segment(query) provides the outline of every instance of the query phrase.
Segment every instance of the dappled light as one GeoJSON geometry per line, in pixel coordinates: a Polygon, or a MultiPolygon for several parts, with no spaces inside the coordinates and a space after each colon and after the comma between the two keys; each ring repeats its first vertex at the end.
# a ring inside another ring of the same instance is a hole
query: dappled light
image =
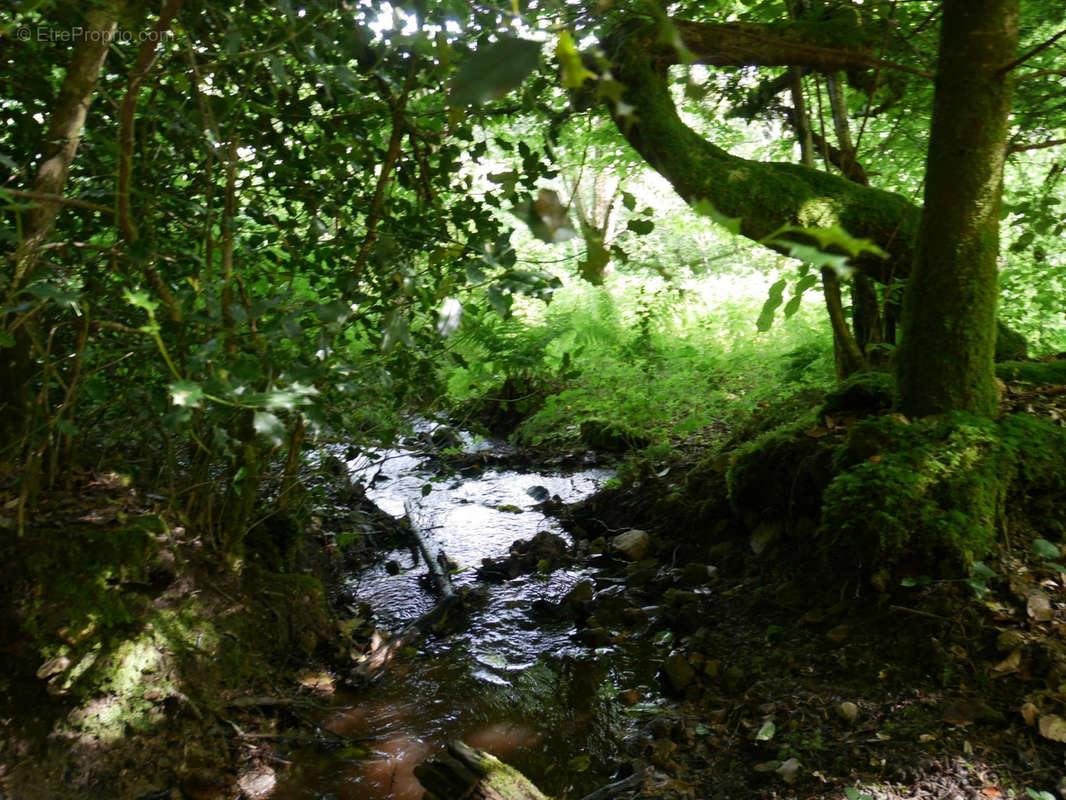
{"type": "Polygon", "coordinates": [[[1061,747],[1066,741],[1066,154],[1066,8],[1060,0],[625,2],[504,3],[164,0],[158,3],[18,3],[0,25],[0,797],[15,800],[375,800],[692,800],[696,798],[1066,798],[1061,747]]]}

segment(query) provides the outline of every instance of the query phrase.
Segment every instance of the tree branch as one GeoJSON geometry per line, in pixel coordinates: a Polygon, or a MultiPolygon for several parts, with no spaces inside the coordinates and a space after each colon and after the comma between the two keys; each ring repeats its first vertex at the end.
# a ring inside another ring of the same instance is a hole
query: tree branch
{"type": "Polygon", "coordinates": [[[1009,146],[1007,152],[1008,155],[1019,152],[1033,150],[1050,148],[1062,145],[1066,145],[1066,139],[1059,139],[1055,140],[1049,140],[1044,142],[1032,144],[1018,144],[1009,146]]]}
{"type": "MultiPolygon", "coordinates": [[[[812,22],[802,21],[763,24],[745,23],[715,24],[678,20],[673,23],[683,44],[691,51],[698,63],[714,66],[796,66],[829,72],[875,68],[891,69],[930,78],[935,77],[927,71],[875,57],[869,53],[881,41],[877,31],[860,26],[848,13],[830,19],[812,22]]],[[[630,32],[645,39],[649,56],[659,64],[679,63],[678,49],[674,44],[660,42],[658,23],[646,24],[630,32]]]]}
{"type": "MultiPolygon", "coordinates": [[[[710,201],[720,213],[741,219],[740,234],[762,243],[784,225],[811,227],[839,226],[854,236],[871,239],[889,254],[889,258],[862,257],[854,260],[854,267],[882,282],[906,275],[913,260],[913,248],[921,211],[904,198],[806,167],[787,163],[765,163],[741,159],[712,144],[682,122],[671,99],[665,64],[655,64],[647,58],[658,32],[655,26],[645,26],[639,35],[630,30],[622,40],[605,42],[612,57],[612,74],[626,87],[621,102],[606,101],[619,130],[639,154],[670,183],[686,202],[710,201]]],[[[785,251],[771,242],[770,247],[785,251]]]]}

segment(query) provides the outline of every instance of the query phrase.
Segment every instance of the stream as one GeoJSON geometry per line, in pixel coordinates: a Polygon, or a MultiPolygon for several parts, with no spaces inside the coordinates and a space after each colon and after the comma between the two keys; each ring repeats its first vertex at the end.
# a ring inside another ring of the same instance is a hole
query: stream
{"type": "MultiPolygon", "coordinates": [[[[639,643],[593,649],[577,643],[572,622],[534,620],[529,613],[534,600],[558,601],[582,579],[591,579],[598,590],[611,585],[614,580],[585,565],[533,574],[490,585],[486,602],[472,609],[458,631],[423,639],[415,656],[402,656],[389,666],[380,682],[367,689],[339,691],[332,701],[338,710],[321,713],[317,721],[325,728],[360,742],[360,747],[309,748],[285,755],[296,764],[272,796],[278,800],[314,799],[319,800],[415,800],[423,795],[412,769],[455,737],[492,753],[521,770],[545,792],[579,797],[610,780],[619,746],[630,721],[615,698],[619,689],[650,681],[647,646],[639,643]]],[[[587,497],[614,473],[601,467],[556,474],[517,471],[501,467],[471,470],[442,480],[426,462],[426,455],[413,448],[378,452],[347,462],[352,478],[367,485],[367,496],[386,512],[402,517],[405,502],[413,504],[418,527],[461,568],[452,578],[457,589],[474,584],[482,558],[505,556],[511,544],[546,530],[570,539],[556,521],[533,507],[548,495],[569,503],[587,497]]],[[[371,604],[377,626],[395,633],[434,605],[436,598],[424,577],[427,568],[406,548],[389,553],[380,563],[350,578],[358,598],[371,604]]],[[[489,443],[461,434],[465,452],[494,452],[496,463],[506,463],[505,443],[489,443]]]]}

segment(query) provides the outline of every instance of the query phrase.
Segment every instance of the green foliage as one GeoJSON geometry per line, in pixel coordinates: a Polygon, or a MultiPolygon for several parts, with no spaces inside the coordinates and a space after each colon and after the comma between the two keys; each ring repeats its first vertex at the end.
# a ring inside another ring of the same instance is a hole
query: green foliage
{"type": "Polygon", "coordinates": [[[751,312],[764,283],[753,281],[750,294],[719,302],[712,291],[682,289],[657,279],[625,280],[618,276],[609,287],[572,286],[559,291],[550,307],[523,307],[514,320],[504,321],[485,315],[472,320],[455,339],[455,350],[464,366],[449,368],[445,379],[452,402],[483,417],[495,415],[500,398],[513,398],[511,421],[521,442],[538,445],[549,443],[614,450],[625,442],[632,448],[684,439],[709,425],[741,420],[768,399],[827,381],[831,368],[824,329],[812,326],[808,310],[765,341],[751,342],[751,312]],[[801,344],[808,356],[801,367],[789,361],[785,354],[801,344]]]}

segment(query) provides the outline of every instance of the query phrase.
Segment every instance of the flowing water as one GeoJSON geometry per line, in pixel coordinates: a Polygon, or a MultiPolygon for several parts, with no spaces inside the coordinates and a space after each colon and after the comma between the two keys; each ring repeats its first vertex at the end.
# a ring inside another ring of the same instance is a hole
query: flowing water
{"type": "MultiPolygon", "coordinates": [[[[627,653],[611,647],[593,651],[576,643],[572,624],[532,620],[529,609],[537,598],[557,602],[580,580],[590,577],[599,589],[610,581],[585,567],[556,570],[549,575],[525,575],[490,587],[486,604],[473,608],[458,631],[421,641],[417,655],[395,660],[379,683],[364,691],[339,693],[334,701],[338,708],[319,719],[325,728],[360,742],[365,749],[312,748],[287,756],[297,763],[273,797],[282,800],[301,798],[360,800],[421,798],[422,790],[412,769],[456,737],[495,754],[524,772],[546,792],[579,796],[607,781],[626,721],[613,698],[619,686],[634,686],[641,661],[637,646],[627,653]]],[[[595,468],[568,474],[542,474],[498,468],[441,481],[414,450],[375,453],[376,465],[364,459],[348,462],[353,477],[368,485],[367,495],[386,511],[400,517],[406,503],[412,505],[419,528],[461,568],[452,578],[457,587],[472,585],[482,558],[505,556],[511,543],[546,530],[566,536],[555,521],[533,508],[547,493],[569,503],[593,493],[612,473],[595,468]]],[[[379,565],[351,578],[359,598],[372,604],[378,626],[395,632],[432,607],[436,599],[424,579],[425,567],[407,549],[388,554],[396,574],[379,565]]],[[[463,437],[468,450],[487,446],[463,437]]]]}

